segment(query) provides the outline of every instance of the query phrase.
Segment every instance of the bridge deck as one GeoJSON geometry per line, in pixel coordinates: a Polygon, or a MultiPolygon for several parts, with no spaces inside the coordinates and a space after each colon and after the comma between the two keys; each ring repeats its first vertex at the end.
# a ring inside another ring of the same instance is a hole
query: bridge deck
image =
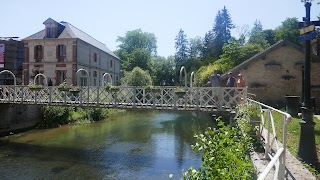
{"type": "Polygon", "coordinates": [[[181,96],[177,95],[175,91],[176,87],[162,87],[158,90],[153,91],[149,91],[141,87],[122,87],[117,91],[109,91],[102,87],[77,87],[81,90],[77,92],[72,92],[67,89],[60,90],[56,87],[51,86],[40,89],[31,89],[27,86],[0,86],[0,103],[33,104],[41,104],[65,106],[96,107],[134,108],[145,109],[160,109],[177,110],[200,111],[223,111],[232,107],[242,99],[246,100],[247,94],[247,88],[229,88],[221,87],[217,88],[205,87],[195,87],[183,88],[186,92],[181,96]]]}

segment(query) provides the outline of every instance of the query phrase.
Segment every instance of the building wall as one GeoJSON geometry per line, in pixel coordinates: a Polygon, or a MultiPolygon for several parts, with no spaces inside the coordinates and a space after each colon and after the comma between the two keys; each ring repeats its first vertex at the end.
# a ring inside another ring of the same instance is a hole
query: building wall
{"type": "MultiPolygon", "coordinates": [[[[300,51],[289,45],[285,45],[287,46],[282,46],[272,51],[265,56],[251,63],[245,68],[240,71],[242,73],[248,87],[248,92],[251,93],[256,94],[259,101],[266,102],[285,101],[285,96],[290,95],[301,96],[302,92],[302,65],[304,62],[304,53],[300,51]]],[[[317,101],[320,102],[319,95],[320,95],[320,62],[311,62],[311,85],[319,85],[319,88],[312,88],[312,96],[316,96],[317,101]]]]}
{"type": "MultiPolygon", "coordinates": [[[[22,80],[23,60],[23,42],[10,39],[8,40],[0,40],[0,44],[4,44],[5,46],[4,59],[4,68],[0,68],[0,71],[5,69],[10,71],[14,74],[15,74],[17,84],[22,84],[22,80]]],[[[12,75],[8,73],[4,73],[0,75],[0,85],[6,84],[7,85],[12,85],[14,80],[13,79],[12,75]]]]}
{"type": "MultiPolygon", "coordinates": [[[[85,69],[89,72],[90,76],[90,86],[99,86],[101,83],[103,73],[109,73],[113,76],[113,80],[115,83],[116,78],[120,73],[120,64],[119,60],[105,52],[81,40],[77,39],[63,39],[49,38],[51,39],[29,40],[25,40],[25,49],[29,53],[25,53],[27,56],[24,67],[25,77],[28,80],[25,80],[25,84],[28,84],[28,82],[32,81],[36,73],[40,72],[46,75],[47,79],[51,78],[53,82],[53,85],[60,85],[56,79],[57,71],[65,71],[66,79],[67,84],[80,85],[80,78],[86,78],[86,74],[80,72],[76,75],[77,70],[81,68],[85,69]],[[58,45],[66,45],[66,56],[63,62],[58,62],[56,54],[57,49],[56,49],[58,45]],[[37,62],[34,58],[34,47],[37,45],[43,45],[43,58],[41,62],[37,62]],[[98,55],[95,62],[94,60],[94,54],[98,55]],[[110,65],[110,61],[114,61],[112,67],[110,65]]],[[[40,84],[43,84],[42,78],[40,84]]]]}
{"type": "MultiPolygon", "coordinates": [[[[53,85],[56,85],[56,71],[58,70],[62,71],[66,71],[66,81],[68,84],[72,84],[72,77],[73,71],[72,73],[73,65],[77,63],[73,60],[73,45],[74,39],[42,39],[40,40],[29,40],[25,41],[25,47],[27,47],[28,53],[28,62],[25,62],[25,67],[24,72],[28,75],[24,77],[29,80],[25,80],[25,83],[32,81],[37,71],[44,74],[47,78],[47,79],[51,78],[53,82],[53,85]],[[66,49],[66,56],[62,62],[58,62],[56,54],[56,49],[58,45],[65,45],[66,49]],[[43,57],[40,62],[36,62],[34,58],[34,47],[37,45],[43,45],[43,57]]],[[[40,84],[44,84],[43,80],[41,80],[40,84]]]]}
{"type": "MultiPolygon", "coordinates": [[[[116,83],[116,77],[120,78],[120,60],[99,49],[87,43],[80,40],[77,41],[78,53],[77,59],[78,65],[78,69],[83,68],[87,70],[90,74],[90,81],[92,86],[97,85],[95,86],[101,85],[102,81],[102,77],[104,73],[108,73],[112,76],[113,82],[115,85],[116,83]],[[94,54],[97,54],[97,60],[95,63],[94,58],[94,54]],[[96,71],[97,76],[94,76],[94,71],[96,71]]],[[[80,73],[78,78],[78,82],[79,82],[79,78],[84,77],[85,77],[85,74],[80,73]]]]}

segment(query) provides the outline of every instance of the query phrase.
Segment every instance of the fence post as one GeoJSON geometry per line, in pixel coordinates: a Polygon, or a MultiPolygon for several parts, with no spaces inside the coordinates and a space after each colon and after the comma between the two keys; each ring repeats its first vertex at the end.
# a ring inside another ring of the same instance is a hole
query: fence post
{"type": "Polygon", "coordinates": [[[267,140],[266,144],[265,151],[265,158],[268,159],[269,159],[268,153],[269,153],[271,147],[270,146],[270,134],[271,128],[270,130],[271,124],[271,112],[269,108],[267,111],[268,117],[267,115],[268,119],[268,125],[267,123],[268,127],[268,131],[267,136],[266,142],[267,140]]]}
{"type": "Polygon", "coordinates": [[[52,101],[52,86],[49,86],[49,105],[51,105],[52,101]]]}
{"type": "Polygon", "coordinates": [[[200,102],[200,92],[199,87],[196,87],[196,97],[195,95],[196,99],[196,110],[197,110],[201,109],[199,108],[200,102]]]}
{"type": "Polygon", "coordinates": [[[99,107],[100,105],[99,96],[100,98],[100,88],[98,85],[97,89],[97,93],[96,102],[96,106],[99,107]]]}
{"type": "Polygon", "coordinates": [[[136,106],[136,87],[133,87],[133,99],[132,97],[133,104],[134,109],[136,106]]]}

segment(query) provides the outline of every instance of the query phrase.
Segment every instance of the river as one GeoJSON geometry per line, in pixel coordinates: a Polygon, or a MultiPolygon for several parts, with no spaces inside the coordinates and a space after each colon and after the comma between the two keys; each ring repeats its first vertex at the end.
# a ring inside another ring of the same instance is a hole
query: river
{"type": "Polygon", "coordinates": [[[182,171],[186,171],[191,166],[198,168],[201,163],[201,154],[194,152],[190,146],[196,142],[193,135],[200,132],[204,132],[205,128],[214,124],[209,115],[205,113],[142,110],[140,111],[128,111],[95,123],[68,125],[57,128],[41,130],[36,129],[22,133],[0,138],[0,179],[98,179],[169,179],[169,175],[172,175],[172,179],[178,179],[182,178],[182,171]]]}

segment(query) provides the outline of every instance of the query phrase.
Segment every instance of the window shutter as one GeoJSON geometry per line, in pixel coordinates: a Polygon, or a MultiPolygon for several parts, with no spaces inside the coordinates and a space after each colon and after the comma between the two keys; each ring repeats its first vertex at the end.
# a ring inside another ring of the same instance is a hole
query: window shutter
{"type": "Polygon", "coordinates": [[[58,79],[58,71],[57,70],[55,71],[56,77],[55,78],[56,82],[56,86],[60,85],[59,84],[58,79]]]}
{"type": "Polygon", "coordinates": [[[41,60],[45,59],[44,58],[44,47],[43,46],[39,46],[41,47],[41,60]]]}
{"type": "Polygon", "coordinates": [[[66,46],[64,44],[64,51],[63,54],[64,52],[63,56],[66,57],[66,46]]]}
{"type": "Polygon", "coordinates": [[[59,62],[59,45],[57,45],[56,48],[56,57],[59,62]]]}
{"type": "Polygon", "coordinates": [[[37,46],[34,46],[34,59],[37,59],[37,46]]]}

